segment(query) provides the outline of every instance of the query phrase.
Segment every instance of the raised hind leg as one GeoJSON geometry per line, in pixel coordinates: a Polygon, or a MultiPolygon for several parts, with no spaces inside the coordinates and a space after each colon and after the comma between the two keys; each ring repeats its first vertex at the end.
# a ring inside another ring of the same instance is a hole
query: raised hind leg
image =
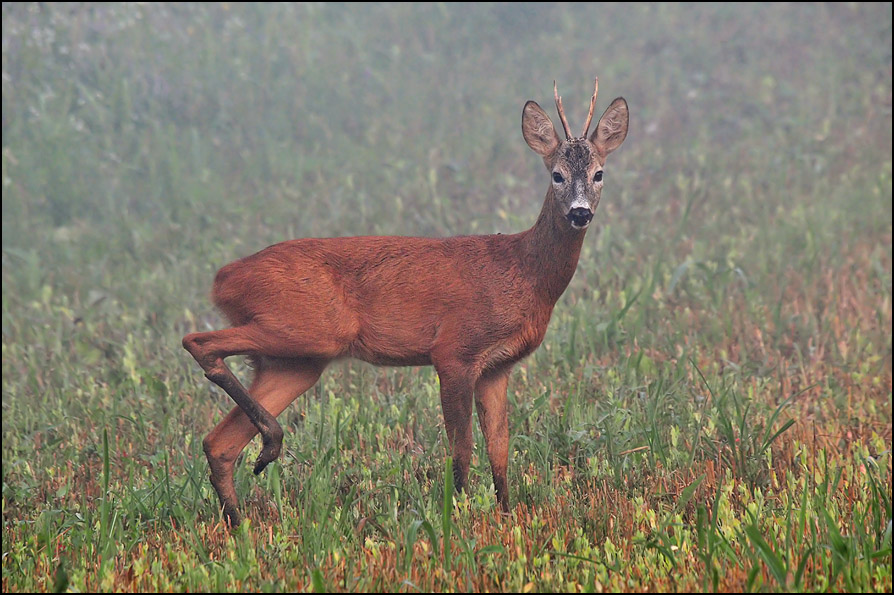
{"type": "MultiPolygon", "coordinates": [[[[237,406],[204,438],[203,445],[211,473],[211,482],[219,497],[226,523],[233,527],[239,524],[238,501],[233,476],[236,458],[258,432],[257,426],[246,414],[241,406],[237,406]]],[[[265,358],[258,361],[254,380],[249,391],[254,400],[272,417],[276,417],[292,402],[317,382],[327,362],[323,360],[291,359],[273,359],[265,358]]]]}
{"type": "Polygon", "coordinates": [[[251,326],[243,326],[216,331],[190,334],[184,337],[182,343],[203,369],[206,377],[225,391],[245,414],[262,436],[263,448],[255,466],[255,474],[260,473],[268,463],[277,458],[281,450],[283,431],[277,420],[254,399],[235,376],[224,361],[226,357],[239,354],[260,356],[269,355],[263,349],[259,338],[251,326]]]}

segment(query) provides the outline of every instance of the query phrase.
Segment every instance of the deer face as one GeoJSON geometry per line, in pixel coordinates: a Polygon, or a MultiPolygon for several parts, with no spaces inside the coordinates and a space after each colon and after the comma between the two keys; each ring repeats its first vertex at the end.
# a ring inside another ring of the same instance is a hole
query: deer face
{"type": "MultiPolygon", "coordinates": [[[[573,229],[585,229],[590,223],[601,196],[604,174],[603,168],[607,155],[620,146],[626,137],[629,121],[627,103],[623,98],[615,99],[600,119],[594,132],[588,138],[589,118],[582,137],[572,138],[561,104],[561,100],[556,92],[556,103],[566,134],[566,140],[561,140],[550,119],[539,105],[532,101],[527,102],[523,110],[522,131],[527,144],[542,157],[551,177],[551,192],[561,213],[573,229]]],[[[590,119],[596,98],[595,92],[590,109],[590,119]]]]}
{"type": "Polygon", "coordinates": [[[550,169],[553,194],[565,217],[575,229],[583,229],[589,225],[601,196],[603,174],[603,164],[591,143],[585,139],[575,139],[561,143],[555,152],[554,163],[550,169]]]}

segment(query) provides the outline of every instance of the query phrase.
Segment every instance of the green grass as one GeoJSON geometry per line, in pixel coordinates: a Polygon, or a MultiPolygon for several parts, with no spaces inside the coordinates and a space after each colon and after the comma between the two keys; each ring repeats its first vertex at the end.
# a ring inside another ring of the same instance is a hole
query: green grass
{"type": "Polygon", "coordinates": [[[2,487],[4,591],[502,590],[507,591],[891,591],[892,229],[891,8],[888,4],[680,5],[69,5],[4,3],[2,70],[2,487]],[[543,346],[515,369],[510,382],[510,517],[498,513],[479,431],[467,493],[454,495],[433,369],[379,369],[353,361],[332,365],[318,384],[279,418],[287,432],[283,456],[258,478],[249,467],[260,445],[251,444],[235,475],[247,522],[232,534],[223,529],[200,441],[232,405],[179,346],[182,335],[223,325],[207,298],[215,270],[272,243],[296,237],[382,234],[435,236],[520,231],[532,225],[549,182],[546,170],[520,137],[521,107],[532,98],[551,111],[552,81],[557,80],[572,127],[582,122],[594,75],[600,78],[599,114],[619,94],[631,105],[630,135],[607,163],[605,190],[574,279],[557,306],[543,346]]]}

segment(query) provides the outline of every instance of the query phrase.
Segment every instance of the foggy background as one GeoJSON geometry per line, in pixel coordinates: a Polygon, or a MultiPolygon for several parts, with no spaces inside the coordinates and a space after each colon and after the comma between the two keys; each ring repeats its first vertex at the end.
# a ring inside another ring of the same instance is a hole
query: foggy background
{"type": "Polygon", "coordinates": [[[715,5],[500,5],[186,4],[7,4],[3,7],[3,246],[31,245],[38,230],[77,240],[110,241],[121,227],[136,227],[146,243],[197,248],[198,236],[228,235],[245,243],[240,254],[290,236],[374,234],[435,235],[520,230],[532,224],[548,182],[541,165],[520,137],[520,112],[525,100],[535,99],[554,116],[551,82],[557,80],[573,129],[582,126],[594,76],[601,78],[597,117],[614,96],[625,95],[631,108],[630,136],[622,151],[611,157],[602,220],[630,216],[639,208],[655,212],[639,231],[674,219],[680,202],[727,217],[758,220],[792,199],[791,177],[815,176],[815,185],[797,191],[827,194],[855,160],[878,170],[891,160],[891,6],[851,4],[715,5]],[[706,171],[717,177],[703,188],[691,186],[706,171]]]}

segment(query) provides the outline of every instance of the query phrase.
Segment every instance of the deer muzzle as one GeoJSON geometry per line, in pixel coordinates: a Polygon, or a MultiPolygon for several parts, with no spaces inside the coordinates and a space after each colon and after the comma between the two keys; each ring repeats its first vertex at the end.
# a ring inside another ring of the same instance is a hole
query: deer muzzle
{"type": "Polygon", "coordinates": [[[594,215],[593,211],[585,207],[577,207],[571,209],[566,216],[569,221],[574,228],[581,229],[586,228],[592,220],[594,215]]]}

